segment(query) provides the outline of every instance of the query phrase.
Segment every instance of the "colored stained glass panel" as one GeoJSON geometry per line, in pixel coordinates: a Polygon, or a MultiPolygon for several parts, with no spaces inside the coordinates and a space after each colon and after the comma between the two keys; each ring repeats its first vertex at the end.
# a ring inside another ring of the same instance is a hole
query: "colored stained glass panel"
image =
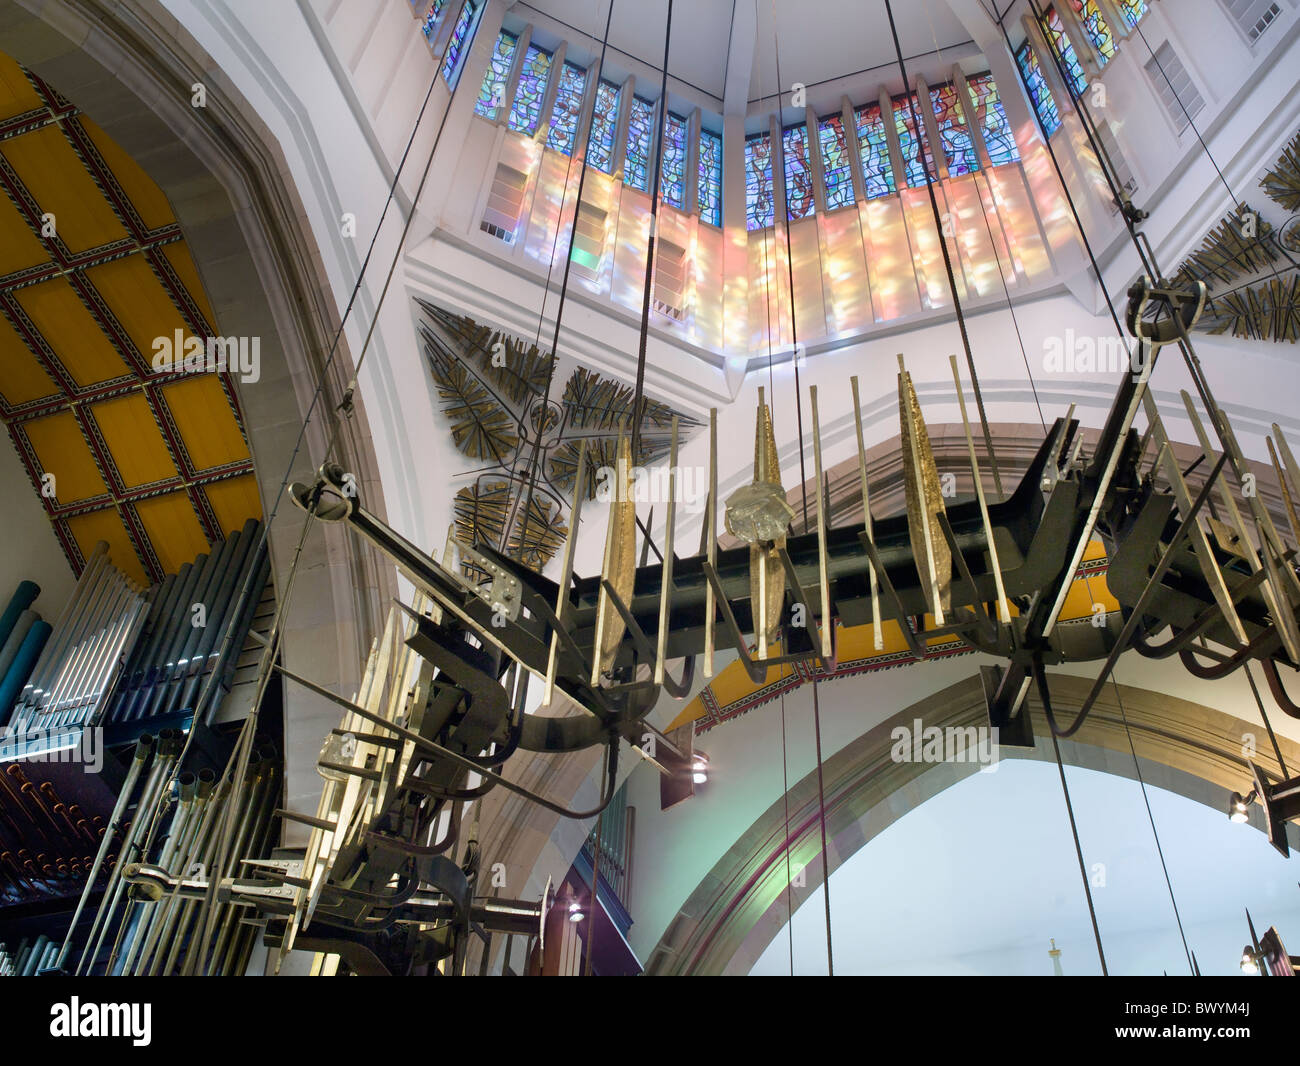
{"type": "Polygon", "coordinates": [[[1106,20],[1102,14],[1097,0],[1070,0],[1070,1],[1093,45],[1099,54],[1103,65],[1111,59],[1115,52],[1114,36],[1106,20]]]}
{"type": "Polygon", "coordinates": [[[702,220],[714,226],[721,226],[722,194],[722,138],[710,131],[701,129],[699,143],[698,209],[702,220]]]}
{"type": "Polygon", "coordinates": [[[561,69],[551,123],[546,142],[547,147],[568,155],[572,154],[576,134],[578,118],[582,105],[586,82],[586,71],[572,64],[564,63],[561,69]]]}
{"type": "Polygon", "coordinates": [[[434,0],[427,12],[423,20],[422,27],[422,31],[426,39],[431,42],[435,32],[435,26],[442,9],[445,4],[445,0],[434,0]]]}
{"type": "Polygon", "coordinates": [[[771,139],[769,133],[748,137],[745,144],[746,188],[746,222],[748,230],[762,229],[774,225],[773,184],[771,149],[771,139]]]}
{"type": "Polygon", "coordinates": [[[686,119],[669,111],[665,123],[663,141],[660,186],[663,200],[674,207],[685,208],[685,177],[688,123],[686,119]]]}
{"type": "Polygon", "coordinates": [[[1031,101],[1048,137],[1057,131],[1061,125],[1060,115],[1052,94],[1046,82],[1035,52],[1027,40],[1016,53],[1016,59],[1028,90],[1031,101]]]}
{"type": "Polygon", "coordinates": [[[619,102],[621,90],[618,86],[602,79],[598,84],[594,106],[593,124],[586,159],[588,163],[605,174],[610,174],[614,152],[614,143],[617,127],[619,102]]]}
{"type": "Polygon", "coordinates": [[[999,91],[991,73],[986,72],[968,77],[968,85],[975,102],[975,120],[981,131],[992,165],[997,166],[1015,162],[1020,158],[1014,136],[1002,104],[999,91]]]}
{"type": "Polygon", "coordinates": [[[424,18],[424,24],[420,28],[424,33],[424,39],[431,43],[433,42],[433,38],[434,26],[437,25],[439,14],[442,14],[442,6],[447,3],[447,0],[433,0],[433,4],[429,4],[429,9],[424,18]]]}
{"type": "Polygon", "coordinates": [[[472,0],[465,0],[457,17],[446,53],[442,69],[442,77],[449,86],[454,88],[459,75],[464,57],[469,47],[472,29],[475,19],[476,8],[472,0]]]}
{"type": "Polygon", "coordinates": [[[1045,11],[1043,22],[1048,40],[1065,67],[1076,94],[1082,94],[1087,87],[1087,79],[1062,22],[1054,7],[1050,7],[1045,11]]]}
{"type": "Polygon", "coordinates": [[[630,111],[627,147],[624,168],[624,182],[644,192],[649,192],[649,170],[657,105],[634,94],[630,111]]]}
{"type": "Polygon", "coordinates": [[[979,166],[974,143],[959,94],[951,83],[929,89],[940,139],[942,144],[950,176],[961,176],[978,170],[979,166]]]}
{"type": "Polygon", "coordinates": [[[1128,25],[1134,29],[1142,18],[1146,15],[1149,9],[1147,0],[1119,0],[1119,7],[1122,15],[1128,25]]]}
{"type": "Polygon", "coordinates": [[[916,126],[924,121],[915,92],[909,96],[905,95],[894,97],[892,102],[896,128],[909,187],[918,187],[926,185],[926,170],[932,179],[937,180],[937,171],[923,130],[917,131],[916,126]]]}
{"type": "Polygon", "coordinates": [[[813,214],[816,207],[813,180],[812,164],[809,152],[808,133],[805,123],[786,128],[783,132],[783,148],[786,203],[789,220],[797,220],[813,214]]]}
{"type": "Polygon", "coordinates": [[[850,152],[842,118],[836,114],[819,120],[818,127],[818,137],[822,160],[826,199],[826,210],[830,211],[852,204],[855,198],[852,177],[850,152]]]}
{"type": "Polygon", "coordinates": [[[529,46],[525,56],[508,123],[510,129],[530,136],[536,131],[546,90],[552,58],[550,54],[534,46],[529,46]]]}
{"type": "Polygon", "coordinates": [[[855,109],[855,125],[859,146],[866,198],[871,199],[894,193],[896,189],[894,175],[890,161],[887,134],[880,106],[876,104],[869,104],[855,109]]]}
{"type": "Polygon", "coordinates": [[[517,38],[503,31],[498,37],[475,105],[475,113],[494,120],[499,114],[499,108],[504,107],[504,95],[517,45],[517,38]]]}

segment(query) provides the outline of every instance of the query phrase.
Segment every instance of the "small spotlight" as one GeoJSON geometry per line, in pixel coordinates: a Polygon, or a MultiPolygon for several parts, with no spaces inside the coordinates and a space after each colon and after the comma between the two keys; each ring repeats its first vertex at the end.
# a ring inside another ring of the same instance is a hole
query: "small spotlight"
{"type": "Polygon", "coordinates": [[[1256,797],[1256,792],[1252,790],[1245,798],[1239,792],[1233,792],[1230,799],[1228,815],[1231,821],[1237,823],[1246,823],[1249,819],[1249,807],[1256,797]]]}
{"type": "Polygon", "coordinates": [[[698,784],[702,784],[707,782],[708,778],[708,761],[707,757],[701,753],[696,753],[693,763],[692,770],[693,783],[698,784]]]}
{"type": "Polygon", "coordinates": [[[576,923],[584,920],[585,915],[582,910],[581,904],[576,901],[569,904],[569,920],[576,923]]]}
{"type": "Polygon", "coordinates": [[[1250,975],[1257,975],[1259,972],[1259,966],[1255,955],[1248,944],[1243,949],[1243,953],[1240,962],[1240,968],[1243,974],[1250,975]]]}

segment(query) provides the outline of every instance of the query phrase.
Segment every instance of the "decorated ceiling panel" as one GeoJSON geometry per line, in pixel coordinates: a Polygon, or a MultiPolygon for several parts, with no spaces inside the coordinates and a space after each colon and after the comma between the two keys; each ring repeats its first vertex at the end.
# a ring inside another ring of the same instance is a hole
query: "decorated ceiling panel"
{"type": "Polygon", "coordinates": [[[50,86],[8,57],[0,57],[0,414],[75,572],[80,573],[97,540],[108,541],[114,563],[137,582],[154,583],[250,517],[260,517],[261,506],[235,388],[226,371],[154,370],[155,338],[212,337],[216,332],[213,315],[185,240],[163,192],[105,132],[50,86]]]}

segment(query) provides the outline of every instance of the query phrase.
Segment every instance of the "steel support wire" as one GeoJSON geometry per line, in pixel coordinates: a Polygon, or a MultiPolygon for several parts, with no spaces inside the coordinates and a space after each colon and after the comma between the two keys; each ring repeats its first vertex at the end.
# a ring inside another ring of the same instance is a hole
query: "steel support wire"
{"type": "MultiPolygon", "coordinates": [[[[262,700],[272,674],[272,666],[280,649],[280,627],[291,596],[307,535],[312,526],[313,515],[308,514],[304,519],[282,595],[276,609],[259,664],[256,690],[249,716],[245,721],[226,771],[233,794],[241,789],[262,700]]],[[[444,111],[404,224],[350,383],[342,406],[347,407],[369,351],[369,345],[412,223],[446,125],[448,111],[444,111]]],[[[218,821],[218,845],[207,892],[200,906],[201,947],[209,941],[218,882],[226,876],[233,823],[226,810],[218,821]]],[[[325,387],[323,374],[296,442],[270,514],[262,535],[268,537],[312,415],[325,387]]],[[[325,370],[332,364],[348,316],[353,306],[384,219],[381,214],[371,245],[335,336],[325,370]]],[[[384,211],[386,213],[438,76],[436,72],[390,187],[384,211]]],[[[327,462],[336,444],[341,423],[336,419],[330,429],[325,455],[327,462]]],[[[187,952],[185,974],[191,973],[202,950],[187,952]]],[[[434,69],[440,70],[447,54],[445,49],[434,69]]],[[[186,740],[186,749],[196,731],[191,730],[186,740]]]]}
{"type": "MultiPolygon", "coordinates": [[[[545,412],[549,405],[551,390],[555,376],[558,345],[570,278],[573,247],[582,210],[582,200],[588,167],[586,161],[596,120],[596,112],[593,106],[582,148],[582,157],[574,211],[574,220],[570,229],[550,351],[551,367],[548,375],[540,409],[545,412]]],[[[529,486],[527,499],[524,504],[519,543],[524,545],[535,482],[537,475],[541,441],[543,434],[539,433],[534,441],[527,474],[529,486]]],[[[606,22],[597,64],[595,81],[598,93],[606,54],[615,0],[609,0],[606,22]]],[[[502,552],[506,551],[511,530],[520,509],[516,505],[505,520],[499,545],[502,552]]],[[[549,289],[550,273],[554,265],[554,252],[553,248],[539,320],[539,338],[545,310],[546,293],[549,289]]],[[[570,165],[577,159],[579,146],[575,138],[570,165]]],[[[556,244],[559,240],[559,229],[557,225],[556,244]]],[[[637,459],[633,450],[633,463],[637,459]]],[[[566,173],[566,194],[568,183],[566,173]]]]}
{"type": "Polygon", "coordinates": [[[1194,502],[1164,551],[1133,608],[1072,724],[1064,729],[1060,729],[1049,706],[1044,709],[1053,735],[1065,738],[1073,736],[1083,724],[1122,653],[1128,649],[1132,636],[1141,623],[1146,606],[1160,589],[1163,576],[1167,572],[1209,495],[1216,479],[1227,458],[1226,452],[1220,456],[1200,490],[1194,502]]]}
{"type": "MultiPolygon", "coordinates": [[[[828,976],[834,975],[830,885],[830,863],[827,840],[824,777],[824,767],[819,698],[818,674],[815,669],[811,674],[816,768],[818,791],[818,807],[821,853],[823,865],[823,891],[826,935],[828,976]]],[[[803,523],[804,531],[809,527],[806,466],[802,414],[802,394],[799,370],[796,299],[794,290],[793,253],[790,224],[790,213],[787,204],[784,222],[788,284],[790,295],[790,310],[795,392],[803,523]]],[[[781,109],[781,81],[779,59],[779,37],[773,0],[774,68],[777,84],[778,115],[781,109]]],[[[820,610],[822,629],[833,632],[834,620],[830,610],[829,597],[823,594],[820,610]]],[[[825,507],[825,489],[819,471],[817,476],[818,510],[819,516],[825,507]]],[[[812,386],[812,398],[815,434],[819,433],[816,415],[816,387],[812,386]]],[[[824,561],[825,546],[824,541],[818,546],[824,561]]],[[[820,439],[814,442],[820,458],[820,439]]],[[[765,619],[758,621],[758,625],[766,625],[765,619]]],[[[822,646],[825,655],[826,642],[824,638],[822,646]]]]}
{"type": "MultiPolygon", "coordinates": [[[[982,394],[970,344],[952,262],[930,171],[922,158],[922,168],[947,278],[948,286],[953,300],[956,319],[963,347],[996,490],[1000,499],[1003,495],[1003,489],[982,394]]],[[[909,81],[893,13],[891,0],[884,0],[899,69],[919,145],[922,134],[922,125],[915,109],[915,90],[909,81]]]]}

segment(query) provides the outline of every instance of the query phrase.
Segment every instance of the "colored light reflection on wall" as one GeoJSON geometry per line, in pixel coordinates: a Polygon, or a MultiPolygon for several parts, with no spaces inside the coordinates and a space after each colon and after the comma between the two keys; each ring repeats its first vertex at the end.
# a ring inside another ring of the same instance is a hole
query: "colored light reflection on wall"
{"type": "MultiPolygon", "coordinates": [[[[661,202],[658,251],[665,274],[657,276],[652,327],[712,352],[749,357],[788,352],[792,343],[791,274],[800,343],[813,344],[860,335],[875,325],[950,306],[952,301],[928,192],[923,185],[853,203],[854,210],[817,211],[790,222],[788,254],[785,220],[761,228],[717,227],[661,202]]],[[[1055,251],[1075,242],[1072,222],[1044,150],[1033,130],[1017,130],[1020,161],[934,182],[941,213],[950,217],[945,235],[960,299],[1001,299],[1003,282],[1010,290],[1052,276],[1055,251]]],[[[591,167],[586,174],[584,224],[573,244],[574,283],[595,298],[608,300],[634,317],[641,313],[650,220],[649,194],[591,167]]],[[[544,146],[544,138],[507,133],[496,159],[528,175],[520,226],[522,257],[543,271],[561,265],[570,241],[577,187],[568,155],[544,146]]],[[[749,183],[770,173],[770,156],[757,167],[747,158],[749,183]]],[[[750,137],[747,148],[769,148],[767,137],[750,137]]],[[[746,222],[753,227],[755,202],[751,195],[746,222]]],[[[983,127],[989,111],[977,104],[977,119],[983,127]]]]}

